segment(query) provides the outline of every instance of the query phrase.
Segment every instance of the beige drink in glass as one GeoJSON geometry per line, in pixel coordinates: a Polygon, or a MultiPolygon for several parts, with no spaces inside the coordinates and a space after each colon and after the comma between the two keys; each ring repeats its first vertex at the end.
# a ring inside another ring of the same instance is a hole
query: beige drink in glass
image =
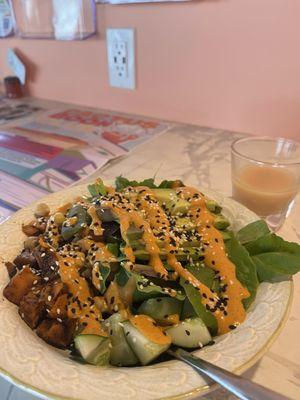
{"type": "Polygon", "coordinates": [[[283,223],[290,205],[296,196],[300,185],[300,145],[293,141],[285,139],[265,138],[252,138],[240,139],[232,144],[232,176],[233,198],[240,202],[266,220],[272,230],[277,230],[283,223]]]}

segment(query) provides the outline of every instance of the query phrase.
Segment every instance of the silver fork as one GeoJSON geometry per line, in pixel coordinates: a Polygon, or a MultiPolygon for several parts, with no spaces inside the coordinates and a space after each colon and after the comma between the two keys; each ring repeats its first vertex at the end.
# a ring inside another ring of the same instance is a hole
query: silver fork
{"type": "Polygon", "coordinates": [[[242,400],[290,400],[289,398],[248,380],[240,376],[238,376],[224,369],[214,365],[179,348],[175,349],[169,349],[168,353],[174,357],[190,365],[201,375],[205,375],[242,400]]]}

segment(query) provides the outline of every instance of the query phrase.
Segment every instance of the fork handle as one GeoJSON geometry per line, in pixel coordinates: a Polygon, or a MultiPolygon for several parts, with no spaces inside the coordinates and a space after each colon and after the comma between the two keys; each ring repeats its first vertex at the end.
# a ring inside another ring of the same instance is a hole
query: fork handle
{"type": "Polygon", "coordinates": [[[204,374],[216,382],[242,400],[290,400],[289,398],[248,380],[244,378],[212,364],[189,353],[179,348],[175,351],[169,350],[168,351],[172,356],[185,362],[191,366],[200,374],[204,374]]]}

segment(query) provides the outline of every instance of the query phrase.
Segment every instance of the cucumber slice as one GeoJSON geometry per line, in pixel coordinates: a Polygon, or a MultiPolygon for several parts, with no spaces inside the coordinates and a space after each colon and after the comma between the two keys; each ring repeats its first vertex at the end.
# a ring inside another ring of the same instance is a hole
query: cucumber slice
{"type": "Polygon", "coordinates": [[[170,344],[163,345],[157,344],[151,341],[147,338],[136,328],[128,321],[122,323],[123,325],[126,339],[132,349],[143,365],[147,365],[165,351],[169,348],[170,344]]]}
{"type": "Polygon", "coordinates": [[[102,337],[98,335],[88,334],[82,334],[75,337],[74,341],[76,349],[78,350],[82,357],[86,360],[91,353],[95,350],[102,341],[103,337],[102,337]]]}
{"type": "Polygon", "coordinates": [[[78,351],[84,360],[89,363],[95,365],[104,365],[108,364],[110,352],[109,345],[110,342],[108,338],[103,336],[88,334],[81,334],[74,339],[75,347],[78,351]]]}
{"type": "Polygon", "coordinates": [[[148,315],[154,319],[159,322],[163,322],[168,316],[176,314],[180,316],[182,307],[182,302],[176,299],[168,297],[159,297],[150,299],[144,301],[138,309],[138,313],[148,315]]]}
{"type": "Polygon", "coordinates": [[[177,325],[166,330],[169,336],[170,335],[172,339],[172,343],[178,346],[188,348],[192,348],[201,347],[208,343],[212,340],[211,336],[206,326],[202,320],[202,319],[198,318],[193,318],[187,319],[181,322],[177,325]]]}
{"type": "Polygon", "coordinates": [[[107,319],[104,323],[105,326],[109,331],[112,347],[111,349],[110,362],[112,365],[119,366],[131,366],[137,364],[138,360],[131,348],[127,342],[125,336],[123,325],[124,318],[117,312],[107,319]]]}
{"type": "Polygon", "coordinates": [[[109,338],[103,338],[102,342],[100,344],[90,355],[87,359],[86,361],[91,364],[95,365],[100,366],[108,365],[110,360],[110,342],[109,338]]]}

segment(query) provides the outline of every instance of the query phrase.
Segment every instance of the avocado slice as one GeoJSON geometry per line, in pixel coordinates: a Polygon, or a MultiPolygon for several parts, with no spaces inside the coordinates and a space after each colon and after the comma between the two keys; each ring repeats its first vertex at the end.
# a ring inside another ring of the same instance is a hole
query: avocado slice
{"type": "Polygon", "coordinates": [[[185,213],[189,210],[190,206],[190,204],[187,200],[179,198],[177,195],[176,191],[172,189],[152,189],[153,194],[154,193],[155,197],[160,204],[164,204],[169,210],[172,215],[180,213],[185,213]]]}
{"type": "Polygon", "coordinates": [[[227,229],[230,225],[230,224],[229,220],[222,215],[221,214],[216,216],[213,223],[214,227],[218,229],[219,230],[223,230],[227,229]]]}
{"type": "Polygon", "coordinates": [[[126,232],[126,236],[129,242],[130,241],[135,241],[141,239],[143,235],[144,231],[144,230],[142,227],[141,229],[138,227],[132,224],[131,224],[127,230],[126,232]]]}
{"type": "MultiPolygon", "coordinates": [[[[203,256],[203,253],[198,246],[197,248],[194,247],[189,247],[191,248],[187,248],[184,250],[179,250],[177,254],[176,252],[176,257],[178,261],[187,261],[190,257],[194,260],[202,260],[203,256]]],[[[136,259],[141,260],[148,261],[150,258],[150,254],[145,249],[141,250],[135,250],[134,253],[136,259]]],[[[166,260],[167,258],[167,252],[163,249],[161,249],[159,255],[162,260],[166,260]]]]}
{"type": "Polygon", "coordinates": [[[214,200],[210,199],[207,199],[206,202],[206,206],[209,211],[213,213],[218,214],[222,211],[222,207],[214,200]]]}
{"type": "Polygon", "coordinates": [[[190,231],[197,228],[196,227],[195,223],[189,218],[187,217],[179,217],[177,218],[176,219],[176,223],[175,221],[176,226],[179,230],[186,231],[190,231]]]}
{"type": "MultiPolygon", "coordinates": [[[[197,238],[193,237],[192,236],[189,240],[181,239],[178,244],[179,249],[180,248],[184,248],[197,247],[201,246],[201,244],[197,238]]],[[[131,240],[130,239],[129,244],[134,250],[141,250],[145,249],[145,242],[141,240],[131,240]]],[[[156,243],[160,248],[164,248],[164,241],[158,240],[157,239],[156,243]]],[[[229,239],[228,236],[227,239],[229,239]]]]}

